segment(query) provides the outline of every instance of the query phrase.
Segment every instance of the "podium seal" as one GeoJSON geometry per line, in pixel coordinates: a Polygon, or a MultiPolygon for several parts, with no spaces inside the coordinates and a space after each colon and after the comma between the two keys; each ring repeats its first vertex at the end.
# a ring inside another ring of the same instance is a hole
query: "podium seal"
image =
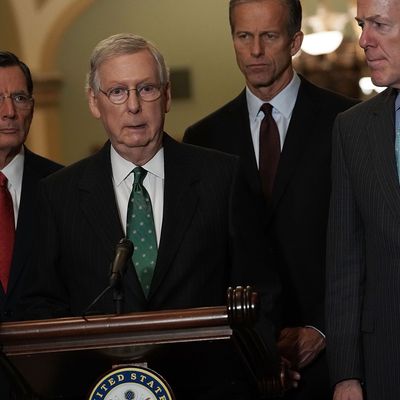
{"type": "Polygon", "coordinates": [[[140,367],[128,367],[115,369],[105,375],[97,382],[88,399],[89,400],[174,400],[173,394],[166,381],[159,375],[155,372],[149,369],[140,367]]]}

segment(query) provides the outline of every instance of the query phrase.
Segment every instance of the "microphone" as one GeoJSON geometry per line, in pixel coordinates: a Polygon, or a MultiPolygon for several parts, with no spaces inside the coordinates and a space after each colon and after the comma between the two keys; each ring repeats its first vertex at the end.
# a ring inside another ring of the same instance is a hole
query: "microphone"
{"type": "Polygon", "coordinates": [[[113,288],[113,298],[115,305],[116,313],[120,315],[122,311],[123,293],[121,283],[122,276],[126,273],[128,259],[132,257],[134,247],[131,241],[123,237],[116,246],[115,257],[110,268],[110,273],[109,284],[92,302],[86,309],[83,314],[83,318],[86,319],[86,316],[93,307],[113,288]]]}
{"type": "Polygon", "coordinates": [[[111,266],[111,272],[109,284],[111,288],[118,286],[122,277],[125,273],[127,268],[127,264],[128,260],[132,257],[133,251],[133,245],[131,241],[123,237],[116,246],[115,257],[111,266]]]}

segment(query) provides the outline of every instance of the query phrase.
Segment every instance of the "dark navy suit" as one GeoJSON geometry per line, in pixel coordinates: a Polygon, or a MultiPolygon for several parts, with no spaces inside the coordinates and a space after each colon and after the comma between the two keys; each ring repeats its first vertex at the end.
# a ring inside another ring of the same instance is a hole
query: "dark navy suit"
{"type": "MultiPolygon", "coordinates": [[[[31,259],[33,246],[34,233],[37,221],[37,201],[39,181],[49,175],[60,169],[62,166],[52,161],[37,155],[25,148],[24,169],[23,173],[21,194],[15,240],[12,264],[10,274],[7,293],[6,294],[0,284],[0,319],[2,322],[14,320],[20,317],[23,317],[24,311],[17,315],[17,306],[19,303],[22,291],[25,284],[27,265],[31,259]]],[[[10,398],[8,379],[1,369],[0,376],[0,398],[5,400],[10,398]]]]}
{"type": "MultiPolygon", "coordinates": [[[[311,325],[324,332],[325,255],[326,232],[331,184],[330,173],[332,125],[338,113],[354,105],[356,101],[318,87],[301,77],[301,83],[281,154],[274,186],[271,204],[267,206],[260,218],[264,217],[270,239],[270,252],[280,276],[283,288],[281,323],[283,327],[290,327],[311,325]]],[[[184,138],[185,142],[216,149],[239,156],[245,167],[245,175],[254,199],[262,196],[259,174],[253,147],[245,90],[240,95],[224,106],[187,129],[184,138]]],[[[320,399],[330,399],[328,377],[324,353],[316,361],[302,371],[302,380],[299,388],[287,394],[297,399],[315,400],[320,399]]]]}

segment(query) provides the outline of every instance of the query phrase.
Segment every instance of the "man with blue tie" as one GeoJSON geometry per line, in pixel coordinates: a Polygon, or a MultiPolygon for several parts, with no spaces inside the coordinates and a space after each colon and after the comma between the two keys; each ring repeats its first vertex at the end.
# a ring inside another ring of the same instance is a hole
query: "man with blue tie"
{"type": "Polygon", "coordinates": [[[399,148],[398,135],[400,120],[399,101],[400,79],[400,3],[396,0],[358,0],[356,20],[362,31],[358,43],[364,51],[373,83],[388,89],[337,117],[334,131],[332,177],[333,183],[328,235],[326,312],[327,318],[327,344],[329,365],[335,400],[391,400],[400,398],[400,222],[399,148]]]}

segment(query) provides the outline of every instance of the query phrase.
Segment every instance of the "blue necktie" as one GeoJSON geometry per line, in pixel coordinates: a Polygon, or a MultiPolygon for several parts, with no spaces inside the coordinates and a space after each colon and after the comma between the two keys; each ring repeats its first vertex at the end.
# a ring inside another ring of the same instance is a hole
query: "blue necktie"
{"type": "Polygon", "coordinates": [[[400,181],[400,95],[398,95],[396,99],[395,106],[396,115],[395,122],[396,129],[395,146],[395,151],[397,166],[397,170],[399,179],[400,181]]]}
{"type": "Polygon", "coordinates": [[[134,181],[128,205],[127,220],[127,237],[134,243],[134,251],[132,256],[132,260],[145,295],[147,298],[157,258],[157,244],[151,200],[147,191],[143,185],[143,180],[148,172],[141,167],[137,167],[133,169],[134,177],[134,181]]]}

